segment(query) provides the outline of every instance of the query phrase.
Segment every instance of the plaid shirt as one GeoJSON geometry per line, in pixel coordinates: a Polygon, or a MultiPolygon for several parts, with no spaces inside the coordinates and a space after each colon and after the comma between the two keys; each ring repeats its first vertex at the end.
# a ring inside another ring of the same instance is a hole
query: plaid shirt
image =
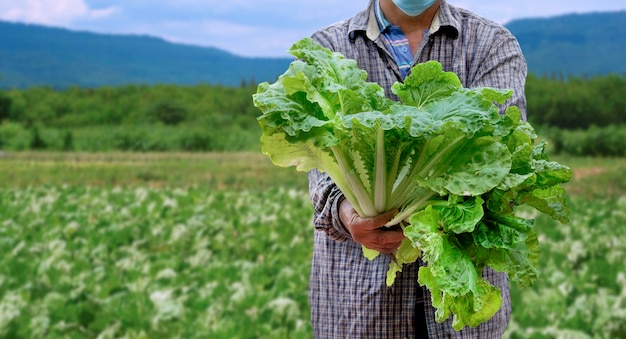
{"type": "MultiPolygon", "coordinates": [[[[353,241],[339,221],[337,205],[344,197],[328,176],[313,169],[309,174],[310,194],[314,209],[315,238],[309,289],[309,300],[311,308],[311,320],[316,338],[415,338],[415,303],[425,297],[426,321],[430,338],[500,338],[509,322],[511,309],[508,277],[504,274],[486,268],[482,275],[502,291],[503,306],[492,319],[475,328],[466,328],[458,332],[451,328],[451,318],[442,323],[435,322],[429,291],[417,284],[418,263],[406,265],[391,287],[387,287],[385,280],[390,258],[381,255],[372,262],[364,258],[360,245],[353,241]]],[[[524,85],[527,71],[525,60],[516,39],[502,26],[465,10],[450,5],[444,0],[426,36],[418,50],[414,63],[436,60],[442,63],[444,70],[456,72],[464,86],[469,88],[484,86],[512,89],[515,95],[507,104],[517,105],[525,113],[524,85]]],[[[348,20],[334,24],[315,33],[313,40],[356,61],[369,75],[368,81],[380,83],[390,98],[396,99],[389,89],[393,83],[403,78],[398,66],[393,60],[387,40],[382,36],[373,11],[375,0],[371,0],[368,8],[348,20]]]]}

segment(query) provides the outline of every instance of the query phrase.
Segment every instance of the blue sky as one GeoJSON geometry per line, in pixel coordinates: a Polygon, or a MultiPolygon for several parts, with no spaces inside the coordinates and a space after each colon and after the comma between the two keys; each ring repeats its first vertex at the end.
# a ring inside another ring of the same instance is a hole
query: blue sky
{"type": "MultiPolygon", "coordinates": [[[[0,20],[41,24],[78,30],[118,34],[139,34],[161,37],[169,41],[215,47],[243,56],[274,56],[287,57],[286,51],[292,43],[322,27],[350,16],[367,6],[368,0],[338,1],[334,0],[111,0],[0,0],[0,20]]],[[[573,13],[626,10],[626,0],[589,1],[563,0],[447,0],[451,4],[463,7],[501,23],[505,23],[517,18],[544,17],[573,13]]]]}

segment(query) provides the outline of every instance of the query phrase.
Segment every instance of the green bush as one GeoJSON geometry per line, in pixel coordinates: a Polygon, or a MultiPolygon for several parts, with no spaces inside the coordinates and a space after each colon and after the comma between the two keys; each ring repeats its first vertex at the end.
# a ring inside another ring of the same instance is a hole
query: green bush
{"type": "Polygon", "coordinates": [[[0,123],[0,149],[6,150],[17,151],[29,149],[31,144],[31,133],[20,124],[10,122],[0,123]]]}
{"type": "MultiPolygon", "coordinates": [[[[11,150],[42,149],[48,150],[107,151],[115,150],[147,152],[152,151],[217,151],[221,152],[259,150],[260,129],[256,120],[260,113],[252,104],[252,94],[257,90],[252,86],[230,87],[206,85],[185,86],[161,84],[152,86],[140,85],[128,85],[113,87],[87,88],[73,87],[63,90],[46,87],[0,91],[0,148],[11,150]]],[[[555,153],[600,156],[624,156],[626,113],[626,96],[620,94],[626,89],[626,77],[614,75],[589,79],[570,79],[566,81],[542,78],[530,75],[526,87],[529,120],[542,136],[549,138],[555,153]]]]}
{"type": "MultiPolygon", "coordinates": [[[[200,152],[213,151],[247,151],[260,149],[260,132],[256,130],[245,130],[236,126],[232,126],[216,129],[198,124],[183,123],[175,126],[157,124],[111,126],[92,126],[68,129],[48,128],[38,128],[38,134],[45,145],[44,149],[62,151],[67,150],[91,152],[117,151],[151,152],[178,151],[200,152]]],[[[29,149],[32,143],[33,132],[25,129],[14,123],[13,126],[23,129],[26,140],[21,150],[29,149]]],[[[16,150],[15,146],[9,149],[16,150]]]]}
{"type": "Polygon", "coordinates": [[[12,103],[12,102],[11,98],[6,95],[2,92],[0,92],[0,122],[7,120],[10,118],[10,111],[12,103]]]}
{"type": "Polygon", "coordinates": [[[242,88],[202,85],[193,86],[159,85],[150,86],[128,85],[118,87],[86,88],[72,87],[65,90],[56,90],[45,87],[0,92],[0,99],[5,98],[11,105],[7,105],[3,117],[26,130],[28,141],[20,146],[0,146],[5,148],[88,151],[109,151],[113,150],[146,152],[153,151],[235,151],[259,149],[259,129],[255,118],[259,113],[251,102],[255,88],[247,87],[242,88]]]}
{"type": "Polygon", "coordinates": [[[526,85],[527,108],[529,121],[536,125],[556,127],[564,129],[588,129],[592,125],[604,127],[612,125],[626,124],[626,98],[623,94],[626,89],[626,77],[612,74],[607,76],[595,77],[589,79],[571,78],[566,81],[560,80],[553,80],[529,75],[526,85]]]}
{"type": "Polygon", "coordinates": [[[577,156],[623,157],[626,156],[626,125],[612,125],[603,127],[592,126],[585,130],[564,130],[556,128],[544,129],[545,136],[550,139],[555,153],[562,153],[577,156]]]}
{"type": "Polygon", "coordinates": [[[187,114],[187,110],[183,105],[166,101],[161,101],[150,107],[147,113],[148,116],[166,125],[176,125],[182,122],[186,119],[187,114]]]}

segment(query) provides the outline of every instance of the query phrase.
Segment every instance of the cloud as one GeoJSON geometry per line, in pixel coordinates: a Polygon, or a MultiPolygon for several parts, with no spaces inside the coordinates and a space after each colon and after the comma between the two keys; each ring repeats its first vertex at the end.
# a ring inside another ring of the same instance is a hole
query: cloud
{"type": "MultiPolygon", "coordinates": [[[[221,48],[236,54],[248,56],[288,56],[285,51],[296,41],[327,25],[350,17],[365,8],[370,0],[338,1],[334,0],[120,0],[0,0],[0,20],[35,23],[103,33],[152,35],[176,42],[221,48]]],[[[514,0],[508,1],[486,0],[447,0],[451,4],[466,8],[495,21],[505,23],[517,18],[550,16],[569,13],[622,9],[626,8],[623,0],[608,0],[597,2],[578,0],[514,0]]]]}
{"type": "MultiPolygon", "coordinates": [[[[286,51],[292,43],[306,35],[310,35],[312,32],[302,32],[302,30],[278,28],[270,25],[257,25],[225,20],[206,20],[197,22],[181,21],[175,21],[161,22],[159,26],[160,36],[171,42],[217,47],[235,54],[245,56],[276,56],[289,57],[286,51]]],[[[150,27],[144,27],[141,31],[148,31],[150,27]]]]}
{"type": "Polygon", "coordinates": [[[111,7],[100,9],[90,9],[84,0],[24,0],[22,1],[11,1],[10,3],[0,5],[0,18],[4,20],[42,24],[60,26],[66,25],[77,19],[95,19],[107,17],[117,11],[117,7],[111,7]]]}

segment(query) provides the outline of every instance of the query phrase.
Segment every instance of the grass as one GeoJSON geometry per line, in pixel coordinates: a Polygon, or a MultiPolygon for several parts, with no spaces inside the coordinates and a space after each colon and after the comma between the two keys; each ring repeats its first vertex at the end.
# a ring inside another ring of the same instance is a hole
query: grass
{"type": "Polygon", "coordinates": [[[230,153],[76,153],[50,152],[27,152],[9,153],[0,154],[0,188],[17,187],[31,187],[43,185],[57,185],[109,187],[113,186],[126,187],[183,187],[196,186],[211,189],[262,190],[277,186],[284,186],[306,188],[306,175],[291,168],[280,168],[273,165],[267,156],[252,152],[230,153]]]}
{"type": "Polygon", "coordinates": [[[572,168],[573,172],[573,179],[565,186],[570,196],[579,196],[591,200],[599,198],[614,198],[626,196],[626,164],[626,158],[601,158],[587,157],[583,158],[577,157],[552,157],[552,160],[557,161],[572,168]]]}
{"type": "MultiPolygon", "coordinates": [[[[43,185],[59,185],[109,187],[113,186],[128,187],[186,187],[195,186],[209,189],[258,190],[265,190],[271,187],[284,186],[307,189],[306,173],[296,172],[294,168],[281,168],[273,165],[267,156],[257,152],[219,153],[69,153],[59,152],[22,152],[14,153],[0,153],[0,188],[17,187],[31,187],[43,185]]],[[[569,194],[593,199],[603,197],[617,197],[626,195],[626,158],[581,158],[564,156],[551,159],[573,168],[574,178],[565,186],[569,194]]]]}

